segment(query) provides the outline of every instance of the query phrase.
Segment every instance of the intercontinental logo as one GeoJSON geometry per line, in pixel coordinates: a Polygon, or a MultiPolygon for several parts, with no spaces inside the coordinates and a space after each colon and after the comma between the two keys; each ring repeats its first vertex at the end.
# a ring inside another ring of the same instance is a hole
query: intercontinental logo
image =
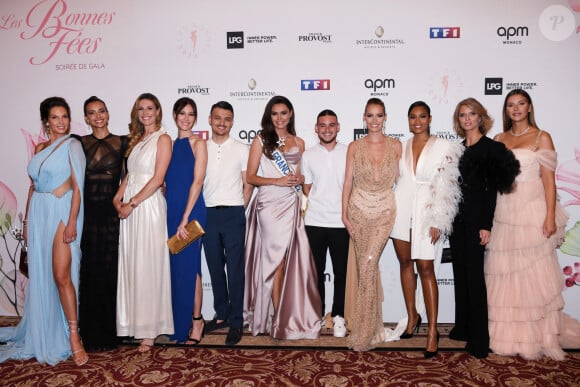
{"type": "Polygon", "coordinates": [[[529,33],[528,27],[524,26],[520,26],[516,27],[512,26],[499,26],[496,32],[501,39],[504,45],[522,44],[523,40],[522,39],[528,37],[528,31],[529,33]]]}
{"type": "Polygon", "coordinates": [[[355,43],[357,47],[358,46],[369,49],[384,49],[395,48],[404,45],[405,43],[404,39],[398,38],[384,38],[384,28],[381,26],[377,26],[374,31],[374,35],[364,39],[357,39],[355,43]]]}
{"type": "Polygon", "coordinates": [[[256,90],[258,84],[256,80],[252,78],[248,81],[247,90],[235,91],[230,91],[229,96],[238,100],[239,101],[262,101],[267,100],[271,98],[276,95],[276,91],[264,91],[256,90]]]}
{"type": "Polygon", "coordinates": [[[182,94],[194,94],[205,95],[209,95],[209,88],[207,87],[202,87],[199,85],[190,85],[185,87],[179,88],[177,89],[177,93],[181,95],[182,94]]]}
{"type": "Polygon", "coordinates": [[[246,44],[250,45],[259,44],[271,44],[277,41],[277,35],[251,35],[244,37],[245,35],[244,31],[234,31],[232,32],[227,32],[226,37],[227,41],[226,42],[228,49],[237,49],[244,48],[246,44]]]}
{"type": "Polygon", "coordinates": [[[298,41],[302,43],[332,43],[332,35],[330,34],[326,34],[319,32],[312,32],[305,35],[299,35],[298,37],[298,41]]]}

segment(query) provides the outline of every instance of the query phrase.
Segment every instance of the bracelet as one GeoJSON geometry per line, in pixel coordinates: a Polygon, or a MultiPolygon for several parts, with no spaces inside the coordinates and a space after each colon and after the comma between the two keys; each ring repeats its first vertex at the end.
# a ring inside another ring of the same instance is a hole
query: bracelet
{"type": "Polygon", "coordinates": [[[28,221],[29,220],[26,219],[22,220],[22,222],[23,224],[27,224],[28,221]]]}
{"type": "Polygon", "coordinates": [[[133,198],[131,198],[129,202],[129,204],[132,208],[136,208],[137,206],[138,205],[134,203],[133,198]]]}

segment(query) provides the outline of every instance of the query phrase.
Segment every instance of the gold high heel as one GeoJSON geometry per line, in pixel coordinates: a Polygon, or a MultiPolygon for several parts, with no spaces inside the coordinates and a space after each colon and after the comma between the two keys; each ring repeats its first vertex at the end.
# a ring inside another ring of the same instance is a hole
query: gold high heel
{"type": "Polygon", "coordinates": [[[74,320],[67,320],[69,328],[69,336],[70,334],[69,341],[72,337],[74,335],[78,336],[79,343],[81,347],[74,350],[71,343],[71,348],[73,360],[77,366],[81,366],[87,363],[89,359],[89,357],[85,350],[78,332],[78,321],[74,320]]]}

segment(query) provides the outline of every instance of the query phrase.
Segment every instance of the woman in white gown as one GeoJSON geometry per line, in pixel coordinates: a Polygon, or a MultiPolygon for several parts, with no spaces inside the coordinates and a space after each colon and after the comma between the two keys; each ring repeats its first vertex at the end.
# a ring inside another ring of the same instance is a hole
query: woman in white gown
{"type": "Polygon", "coordinates": [[[131,113],[128,155],[128,173],[123,180],[113,202],[121,219],[119,249],[119,261],[117,303],[117,336],[131,336],[142,340],[138,351],[145,352],[150,349],[159,334],[174,334],[172,311],[169,254],[167,244],[166,202],[161,188],[171,158],[172,140],[161,126],[162,110],[158,100],[153,94],[145,93],[137,98],[131,113]]]}

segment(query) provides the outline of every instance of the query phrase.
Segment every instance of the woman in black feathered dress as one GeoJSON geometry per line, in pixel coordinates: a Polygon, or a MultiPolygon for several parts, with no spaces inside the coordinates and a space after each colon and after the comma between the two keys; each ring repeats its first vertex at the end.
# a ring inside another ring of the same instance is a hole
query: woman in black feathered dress
{"type": "Polygon", "coordinates": [[[466,350],[472,355],[478,358],[486,358],[489,351],[489,342],[487,300],[484,272],[484,255],[486,246],[489,241],[496,201],[497,192],[508,192],[513,185],[515,177],[519,172],[519,163],[511,152],[504,145],[485,136],[493,124],[493,120],[482,105],[472,97],[458,103],[454,115],[454,127],[457,133],[464,138],[465,151],[459,162],[462,199],[453,226],[453,232],[450,238],[450,245],[452,249],[455,299],[455,327],[450,331],[449,338],[456,340],[467,341],[466,350]]]}

